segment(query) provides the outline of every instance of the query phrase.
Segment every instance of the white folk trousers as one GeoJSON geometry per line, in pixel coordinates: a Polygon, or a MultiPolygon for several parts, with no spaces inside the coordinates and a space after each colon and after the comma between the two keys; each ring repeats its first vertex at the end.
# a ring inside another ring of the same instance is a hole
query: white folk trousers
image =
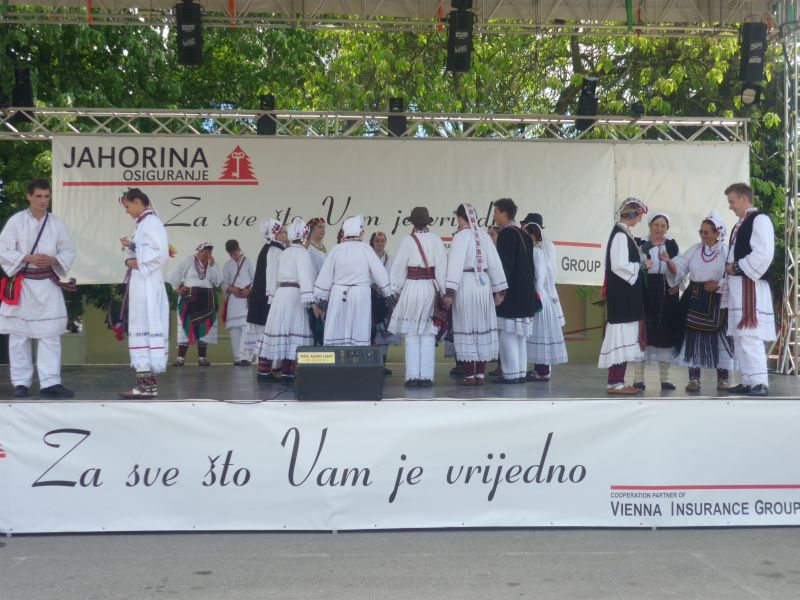
{"type": "Polygon", "coordinates": [[[734,337],[734,357],[737,362],[740,371],[743,384],[752,386],[760,384],[768,385],[767,360],[765,345],[764,341],[756,337],[750,336],[734,337]]]}
{"type": "Polygon", "coordinates": [[[503,379],[517,379],[526,377],[527,361],[527,340],[525,335],[517,335],[500,329],[499,334],[499,352],[503,375],[503,379]]]}
{"type": "Polygon", "coordinates": [[[421,335],[413,335],[409,334],[405,336],[405,343],[406,381],[423,379],[433,381],[434,376],[435,358],[435,335],[431,334],[421,335]]]}
{"type": "MultiPolygon", "coordinates": [[[[61,383],[60,369],[61,365],[61,353],[60,336],[37,338],[37,369],[41,389],[61,383]]],[[[9,339],[10,376],[13,385],[31,386],[33,379],[32,346],[31,339],[22,335],[11,333],[9,339]]]]}

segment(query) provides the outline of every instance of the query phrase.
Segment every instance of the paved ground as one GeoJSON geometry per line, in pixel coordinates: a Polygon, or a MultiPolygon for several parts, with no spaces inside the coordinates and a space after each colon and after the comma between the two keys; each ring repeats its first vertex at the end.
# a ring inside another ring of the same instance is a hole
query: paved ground
{"type": "Polygon", "coordinates": [[[200,534],[44,536],[0,538],[0,599],[5,600],[112,600],[133,598],[210,599],[336,599],[359,600],[391,598],[462,600],[473,599],[700,599],[704,600],[793,599],[800,597],[800,528],[767,528],[719,530],[545,530],[445,531],[326,534],[200,534]]]}

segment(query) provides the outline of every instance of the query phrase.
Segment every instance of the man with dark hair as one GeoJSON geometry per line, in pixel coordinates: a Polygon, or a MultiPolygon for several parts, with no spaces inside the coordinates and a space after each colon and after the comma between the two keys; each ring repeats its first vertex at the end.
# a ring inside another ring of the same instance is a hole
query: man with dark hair
{"type": "Polygon", "coordinates": [[[67,330],[67,314],[62,289],[74,290],[74,279],[65,284],[59,281],[68,271],[75,257],[75,250],[64,224],[48,211],[51,195],[50,183],[37,178],[30,183],[26,197],[30,207],[11,216],[0,234],[0,265],[9,277],[3,280],[0,314],[0,333],[9,334],[10,374],[16,397],[26,397],[32,383],[33,373],[31,339],[37,339],[37,366],[41,395],[51,397],[72,397],[73,393],[61,384],[60,370],[61,358],[60,335],[67,330]]]}
{"type": "Polygon", "coordinates": [[[494,223],[502,228],[498,234],[497,251],[503,266],[508,287],[503,301],[496,308],[498,320],[500,353],[503,375],[502,383],[525,383],[527,368],[527,339],[533,332],[533,317],[541,308],[541,301],[536,297],[535,290],[532,239],[519,228],[514,220],[517,212],[516,204],[511,199],[503,198],[494,202],[494,223]]]}
{"type": "Polygon", "coordinates": [[[776,340],[775,321],[771,293],[768,281],[768,270],[774,257],[775,236],[772,222],[768,215],[755,208],[752,203],[753,189],[745,183],[734,183],[725,190],[730,209],[740,218],[731,232],[722,304],[728,308],[728,334],[734,339],[734,357],[741,373],[742,382],[727,391],[754,396],[768,396],[767,360],[764,342],[776,340]]]}
{"type": "Polygon", "coordinates": [[[255,268],[251,260],[244,256],[237,240],[232,239],[225,242],[225,248],[231,259],[224,264],[222,274],[223,282],[222,286],[225,296],[223,315],[226,329],[230,337],[235,366],[249,366],[252,355],[248,355],[248,351],[245,347],[248,305],[247,300],[250,294],[255,272],[255,268]]]}

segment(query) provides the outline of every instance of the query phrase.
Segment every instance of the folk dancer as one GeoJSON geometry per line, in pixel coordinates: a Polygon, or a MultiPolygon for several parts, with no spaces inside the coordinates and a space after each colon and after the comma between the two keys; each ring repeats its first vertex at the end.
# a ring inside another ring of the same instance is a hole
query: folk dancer
{"type": "Polygon", "coordinates": [[[257,375],[264,377],[270,376],[272,364],[265,358],[260,356],[260,346],[270,307],[270,298],[267,281],[276,281],[277,268],[280,255],[288,243],[288,238],[280,220],[269,218],[260,223],[261,232],[266,241],[260,252],[256,262],[255,271],[251,292],[248,297],[248,311],[247,315],[248,331],[245,343],[245,356],[250,357],[256,356],[258,361],[257,375]]]}
{"type": "MultiPolygon", "coordinates": [[[[371,344],[380,348],[382,354],[384,366],[384,375],[392,375],[392,371],[386,367],[388,351],[389,346],[399,346],[403,343],[401,336],[389,333],[388,328],[391,312],[383,298],[377,285],[373,283],[371,287],[372,309],[371,344]]],[[[386,233],[378,231],[373,233],[368,242],[386,270],[390,273],[392,262],[392,258],[386,250],[387,238],[386,233]]]]}
{"type": "Polygon", "coordinates": [[[369,346],[371,325],[371,283],[375,284],[383,298],[391,293],[388,273],[378,257],[369,245],[363,242],[363,218],[359,215],[347,218],[343,224],[343,239],[327,256],[314,286],[315,297],[326,307],[324,334],[324,345],[359,346],[369,346]]]}
{"type": "Polygon", "coordinates": [[[235,366],[247,366],[251,365],[244,343],[248,326],[246,318],[248,310],[247,300],[251,292],[252,284],[255,273],[255,268],[251,260],[244,256],[237,240],[227,240],[224,248],[231,258],[223,266],[223,288],[225,296],[223,311],[225,325],[230,337],[235,366]]]}
{"type": "Polygon", "coordinates": [[[730,208],[739,218],[731,233],[728,251],[723,305],[728,307],[728,335],[733,336],[735,357],[742,381],[739,385],[729,388],[729,392],[754,396],[768,396],[767,356],[764,343],[776,340],[775,318],[768,278],[768,270],[774,257],[775,236],[772,222],[768,215],[756,209],[752,204],[753,190],[748,184],[735,183],[725,190],[730,208]]]}
{"type": "Polygon", "coordinates": [[[533,256],[533,245],[530,237],[519,228],[514,220],[517,212],[517,205],[511,199],[505,198],[494,202],[494,219],[496,224],[502,228],[498,234],[497,249],[503,266],[508,287],[504,301],[496,309],[498,321],[500,352],[500,360],[502,364],[502,383],[512,384],[525,383],[527,368],[527,340],[533,332],[533,316],[542,309],[541,301],[536,295],[533,256]]]}
{"type": "Polygon", "coordinates": [[[27,397],[33,378],[31,339],[37,339],[37,367],[41,395],[48,397],[73,397],[74,393],[61,384],[61,354],[60,335],[67,331],[67,312],[61,288],[75,291],[74,280],[67,283],[60,282],[72,265],[76,252],[65,226],[56,216],[48,212],[51,195],[50,183],[36,178],[28,185],[26,197],[30,207],[11,216],[0,233],[0,264],[8,277],[4,282],[0,312],[0,333],[9,334],[10,379],[15,388],[14,397],[27,397]]]}
{"type": "Polygon", "coordinates": [[[158,396],[156,374],[166,372],[169,334],[169,305],[164,278],[164,268],[169,257],[169,244],[165,227],[155,212],[147,195],[138,188],[132,188],[122,195],[120,202],[128,215],[135,220],[136,227],[131,237],[124,237],[119,240],[126,251],[125,265],[128,269],[125,279],[127,283],[123,311],[127,311],[127,333],[131,364],[136,373],[136,384],[130,389],[119,393],[121,398],[128,399],[152,399],[158,396]]]}
{"type": "MultiPolygon", "coordinates": [[[[271,295],[270,308],[263,334],[259,355],[271,363],[273,367],[280,365],[282,382],[289,384],[293,383],[295,374],[297,347],[311,345],[313,340],[307,310],[310,306],[317,317],[323,314],[314,300],[314,287],[315,271],[312,259],[305,245],[309,229],[301,217],[295,217],[288,228],[289,246],[280,253],[273,280],[268,272],[267,290],[271,295]]],[[[268,255],[268,268],[273,257],[268,255]]]]}
{"type": "MultiPolygon", "coordinates": [[[[320,217],[314,217],[306,223],[309,228],[309,235],[306,244],[308,250],[314,264],[316,275],[319,275],[323,264],[327,256],[328,251],[324,243],[324,238],[326,231],[326,222],[324,218],[320,217]]],[[[324,338],[324,322],[322,318],[316,317],[309,308],[309,315],[315,347],[323,344],[324,338]]]]}
{"type": "Polygon", "coordinates": [[[405,385],[409,387],[431,387],[433,383],[435,360],[435,346],[438,327],[434,320],[434,304],[439,296],[444,296],[447,271],[447,256],[441,238],[427,229],[432,222],[426,207],[415,207],[411,212],[409,219],[413,226],[411,234],[402,240],[391,269],[391,280],[393,288],[400,296],[389,323],[389,332],[403,335],[405,339],[405,385]]]}
{"type": "Polygon", "coordinates": [[[533,332],[527,340],[527,362],[534,367],[527,370],[526,381],[542,382],[547,381],[551,378],[551,365],[568,363],[568,356],[562,328],[566,324],[556,286],[555,278],[556,266],[555,246],[552,241],[544,237],[542,216],[538,213],[529,213],[521,223],[521,227],[531,238],[534,245],[533,254],[536,293],[542,302],[542,310],[534,315],[533,332]]]}
{"type": "Polygon", "coordinates": [[[658,364],[661,390],[675,390],[675,385],[670,381],[669,372],[677,339],[676,334],[683,329],[679,312],[679,287],[669,285],[667,281],[667,264],[661,257],[665,254],[670,258],[675,258],[679,253],[678,243],[669,237],[670,219],[669,215],[661,210],[648,215],[649,237],[637,241],[643,254],[652,262],[653,267],[647,270],[645,286],[645,320],[647,331],[647,346],[645,352],[645,361],[637,362],[634,369],[634,387],[644,390],[645,363],[658,364]]]}
{"type": "Polygon", "coordinates": [[[217,307],[216,288],[222,283],[222,276],[213,256],[213,245],[209,242],[201,242],[196,248],[194,254],[180,261],[166,280],[177,290],[179,297],[177,315],[177,329],[178,355],[172,366],[184,366],[189,345],[196,344],[198,351],[198,365],[205,367],[210,366],[207,356],[207,345],[217,343],[217,307]]]}
{"type": "Polygon", "coordinates": [[[645,270],[652,267],[652,261],[643,255],[632,234],[632,228],[640,222],[647,210],[646,204],[635,198],[626,198],[619,208],[619,220],[612,229],[607,246],[605,264],[605,295],[607,299],[607,324],[598,364],[599,369],[608,369],[607,393],[628,395],[642,392],[639,388],[624,385],[625,373],[628,362],[641,362],[645,359],[646,333],[643,290],[645,270]]]}
{"type": "Polygon", "coordinates": [[[457,358],[464,367],[466,377],[459,383],[469,386],[485,385],[485,371],[487,362],[496,359],[499,353],[496,308],[504,299],[507,286],[504,270],[497,251],[488,234],[479,229],[474,206],[465,203],[458,206],[455,214],[459,228],[453,237],[447,261],[446,292],[444,302],[447,307],[452,306],[453,338],[457,358]]]}
{"type": "Polygon", "coordinates": [[[734,368],[733,353],[733,340],[727,334],[727,309],[721,308],[721,284],[725,273],[728,248],[725,239],[726,230],[724,222],[717,211],[713,210],[701,223],[699,233],[701,242],[692,246],[685,253],[673,258],[663,251],[660,258],[668,265],[667,278],[669,287],[677,287],[688,275],[689,282],[680,302],[680,320],[674,355],[678,363],[689,368],[689,381],[685,388],[686,392],[699,392],[701,388],[701,368],[717,369],[717,391],[728,391],[729,370],[734,368]]]}

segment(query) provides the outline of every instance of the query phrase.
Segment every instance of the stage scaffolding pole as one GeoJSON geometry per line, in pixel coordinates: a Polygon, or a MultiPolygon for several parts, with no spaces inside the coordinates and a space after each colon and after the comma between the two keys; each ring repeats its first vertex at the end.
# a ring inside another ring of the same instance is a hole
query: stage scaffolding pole
{"type": "Polygon", "coordinates": [[[798,120],[798,108],[800,104],[799,90],[797,85],[800,68],[800,29],[797,22],[798,2],[785,0],[777,5],[777,16],[785,66],[784,71],[785,180],[785,224],[784,241],[785,245],[784,290],[780,311],[781,319],[780,335],[773,356],[777,359],[776,372],[784,374],[797,375],[800,367],[800,323],[797,312],[800,307],[799,268],[800,249],[798,245],[798,203],[800,191],[800,173],[798,169],[800,138],[800,130],[798,120]]]}

